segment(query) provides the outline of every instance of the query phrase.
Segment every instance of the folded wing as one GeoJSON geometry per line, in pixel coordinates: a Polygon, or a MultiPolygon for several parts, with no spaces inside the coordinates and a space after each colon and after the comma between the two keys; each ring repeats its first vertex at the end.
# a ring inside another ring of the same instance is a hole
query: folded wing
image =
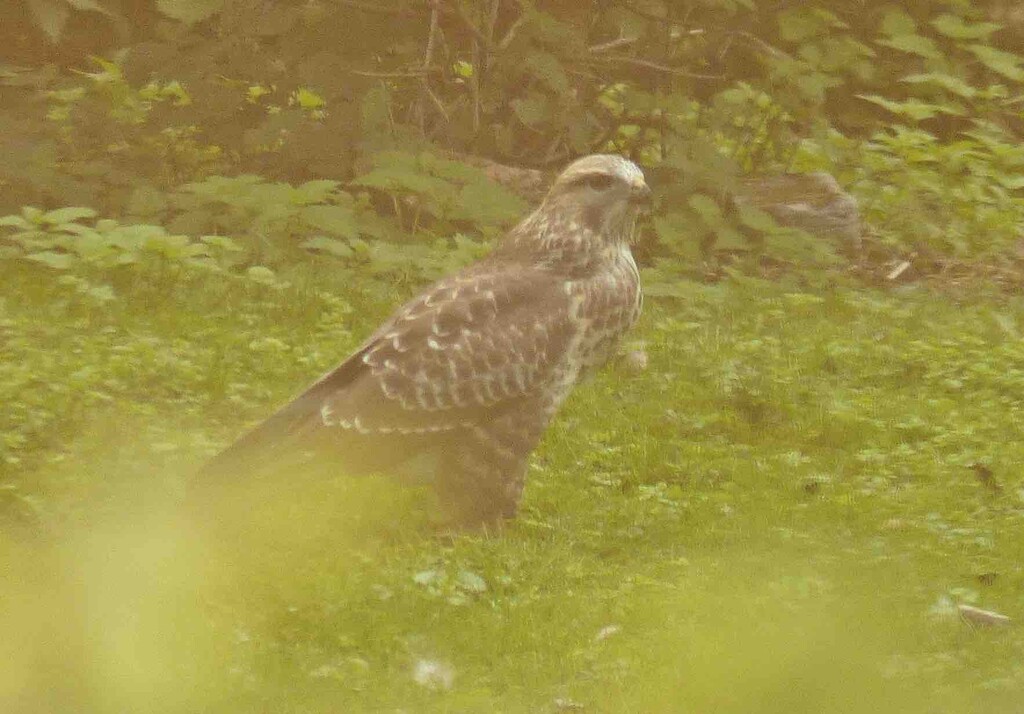
{"type": "Polygon", "coordinates": [[[400,309],[348,359],[208,463],[203,472],[247,471],[265,469],[302,453],[336,459],[339,471],[384,471],[398,461],[443,442],[448,448],[458,439],[484,434],[491,424],[515,423],[520,431],[540,434],[550,415],[544,408],[557,392],[574,334],[573,303],[564,283],[538,267],[512,270],[483,263],[435,284],[400,309]]]}

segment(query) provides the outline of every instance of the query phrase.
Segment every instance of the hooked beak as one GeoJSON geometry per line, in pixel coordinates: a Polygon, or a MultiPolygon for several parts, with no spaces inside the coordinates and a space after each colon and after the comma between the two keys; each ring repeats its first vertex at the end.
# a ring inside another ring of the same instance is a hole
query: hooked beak
{"type": "Polygon", "coordinates": [[[652,202],[652,193],[648,185],[642,180],[631,186],[630,199],[631,203],[638,206],[645,207],[650,207],[652,202]]]}

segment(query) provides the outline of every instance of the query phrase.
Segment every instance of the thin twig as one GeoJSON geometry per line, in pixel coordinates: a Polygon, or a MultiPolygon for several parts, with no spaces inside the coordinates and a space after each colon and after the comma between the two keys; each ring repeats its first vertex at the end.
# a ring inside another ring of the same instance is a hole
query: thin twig
{"type": "Polygon", "coordinates": [[[503,38],[498,43],[498,49],[503,50],[507,49],[513,40],[520,27],[527,21],[528,15],[524,12],[515,20],[506,32],[503,38]]]}
{"type": "Polygon", "coordinates": [[[488,41],[493,47],[493,39],[501,4],[501,0],[492,0],[487,26],[487,34],[488,41]]]}
{"type": "MultiPolygon", "coordinates": [[[[431,3],[432,7],[427,40],[422,68],[425,70],[430,67],[433,57],[438,29],[439,3],[435,0],[431,3]]],[[[429,87],[428,77],[426,74],[421,77],[422,91],[417,108],[421,133],[426,134],[426,112],[424,96],[429,96],[435,101],[435,105],[440,105],[442,109],[441,113],[447,119],[447,115],[429,87]]]]}
{"type": "Polygon", "coordinates": [[[639,36],[624,36],[610,41],[590,46],[588,49],[590,53],[597,54],[632,44],[639,40],[639,36]]]}
{"type": "Polygon", "coordinates": [[[661,64],[648,60],[621,55],[603,55],[593,59],[603,61],[620,63],[649,69],[657,72],[696,79],[717,80],[725,79],[724,75],[713,75],[691,72],[681,68],[673,67],[661,64]]]}
{"type": "Polygon", "coordinates": [[[424,88],[428,97],[432,100],[433,103],[445,120],[446,122],[450,122],[449,113],[440,99],[426,83],[424,79],[424,88]]]}
{"type": "Polygon", "coordinates": [[[381,71],[361,70],[349,69],[349,73],[355,75],[376,78],[421,78],[430,74],[436,74],[443,70],[439,67],[430,67],[410,70],[392,71],[381,71]]]}
{"type": "Polygon", "coordinates": [[[543,164],[550,164],[556,155],[558,149],[562,143],[563,139],[563,134],[559,133],[549,145],[545,153],[545,157],[543,160],[543,164]]]}
{"type": "Polygon", "coordinates": [[[487,52],[491,51],[491,45],[487,38],[484,34],[466,14],[460,4],[456,1],[445,5],[460,21],[467,30],[473,35],[474,39],[482,45],[487,52]]]}
{"type": "Polygon", "coordinates": [[[481,44],[474,38],[472,41],[472,57],[473,71],[470,77],[470,83],[473,105],[472,122],[473,136],[475,140],[480,128],[480,94],[479,71],[481,56],[481,44]]]}
{"type": "MultiPolygon", "coordinates": [[[[486,29],[487,45],[494,48],[494,36],[500,8],[501,0],[491,0],[490,10],[487,20],[486,29]]],[[[479,68],[478,86],[484,86],[488,80],[492,54],[487,52],[481,59],[481,65],[479,68]]]]}
{"type": "Polygon", "coordinates": [[[434,52],[438,27],[439,4],[436,0],[430,3],[432,7],[427,42],[424,59],[422,67],[426,69],[430,67],[434,52]]]}
{"type": "Polygon", "coordinates": [[[733,31],[728,34],[743,38],[759,49],[768,54],[778,58],[790,58],[789,54],[775,47],[747,31],[733,31]]]}

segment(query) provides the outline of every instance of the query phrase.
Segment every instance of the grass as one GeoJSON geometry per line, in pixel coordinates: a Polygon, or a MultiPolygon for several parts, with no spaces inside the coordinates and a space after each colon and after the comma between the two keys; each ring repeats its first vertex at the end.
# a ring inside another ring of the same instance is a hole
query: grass
{"type": "Polygon", "coordinates": [[[61,297],[35,275],[13,275],[0,297],[0,425],[3,435],[1,562],[6,573],[0,701],[3,711],[428,712],[876,712],[1017,712],[1024,690],[1024,640],[1019,627],[975,628],[957,618],[955,604],[967,603],[1024,618],[1024,446],[1020,438],[1024,400],[1024,301],[1005,295],[939,293],[916,287],[887,292],[843,286],[804,288],[738,279],[650,305],[634,338],[645,341],[651,365],[640,373],[615,363],[576,392],[535,455],[522,514],[501,534],[436,537],[399,522],[416,496],[379,484],[321,484],[301,503],[250,502],[215,525],[184,516],[178,505],[188,469],[345,354],[410,289],[347,284],[317,269],[296,270],[284,288],[233,285],[184,277],[161,285],[140,285],[104,308],[61,297]]]}

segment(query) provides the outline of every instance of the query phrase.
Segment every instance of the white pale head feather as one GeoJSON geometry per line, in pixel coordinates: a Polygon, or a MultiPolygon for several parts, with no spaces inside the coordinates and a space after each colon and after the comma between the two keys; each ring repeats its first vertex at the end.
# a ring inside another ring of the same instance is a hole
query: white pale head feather
{"type": "Polygon", "coordinates": [[[645,178],[642,171],[636,164],[621,156],[612,154],[594,154],[580,158],[569,165],[556,179],[555,185],[566,185],[583,175],[594,174],[606,174],[620,179],[627,185],[631,187],[646,186],[645,178]]]}
{"type": "Polygon", "coordinates": [[[540,210],[551,217],[560,216],[585,227],[609,242],[629,242],[633,237],[638,214],[651,195],[642,171],[635,163],[617,155],[607,154],[595,154],[580,158],[569,165],[555,180],[540,210]]]}
{"type": "Polygon", "coordinates": [[[634,163],[618,155],[596,154],[583,157],[573,162],[558,175],[540,206],[512,231],[506,243],[508,250],[530,252],[538,250],[545,254],[545,259],[564,259],[559,257],[606,246],[618,246],[633,241],[638,215],[651,197],[641,169],[634,163]]]}

